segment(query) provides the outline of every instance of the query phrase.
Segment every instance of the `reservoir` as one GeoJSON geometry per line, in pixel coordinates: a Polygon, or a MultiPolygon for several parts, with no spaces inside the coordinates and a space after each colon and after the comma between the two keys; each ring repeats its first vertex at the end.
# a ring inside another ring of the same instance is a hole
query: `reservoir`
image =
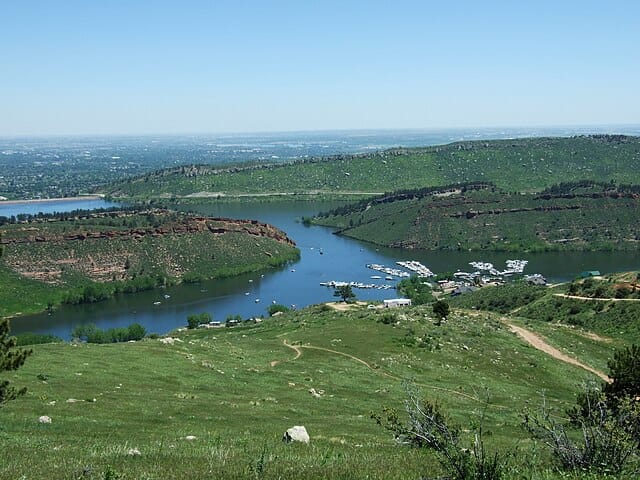
{"type": "MultiPolygon", "coordinates": [[[[418,260],[435,272],[472,271],[469,261],[491,262],[499,269],[504,269],[506,260],[517,258],[528,260],[524,273],[541,273],[551,282],[571,280],[584,270],[599,270],[604,273],[640,269],[640,252],[594,252],[517,254],[484,252],[426,252],[384,248],[335,235],[328,228],[303,225],[301,218],[342,204],[338,202],[282,201],[246,204],[213,202],[190,207],[188,210],[216,217],[253,219],[273,224],[287,233],[296,242],[301,253],[300,260],[282,268],[190,285],[182,285],[122,296],[94,304],[61,306],[50,315],[46,313],[12,319],[12,333],[30,332],[51,333],[68,339],[72,328],[83,323],[94,323],[101,328],[125,326],[135,322],[141,323],[148,331],[162,334],[185,325],[187,316],[194,313],[209,312],[214,320],[223,321],[230,315],[240,315],[244,318],[267,315],[267,308],[274,302],[296,308],[336,300],[332,289],[319,285],[332,280],[395,285],[398,280],[372,279],[378,272],[366,268],[366,264],[375,263],[396,267],[395,262],[403,260],[418,260]]],[[[359,300],[377,301],[398,296],[395,290],[353,289],[359,300]]],[[[70,202],[62,202],[50,206],[56,211],[64,211],[70,202]]],[[[90,208],[85,204],[68,209],[90,208]]]]}

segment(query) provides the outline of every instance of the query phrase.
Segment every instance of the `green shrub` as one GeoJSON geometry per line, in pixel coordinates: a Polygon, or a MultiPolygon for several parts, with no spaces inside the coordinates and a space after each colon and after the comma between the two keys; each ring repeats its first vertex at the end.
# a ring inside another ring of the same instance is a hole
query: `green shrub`
{"type": "Polygon", "coordinates": [[[27,332],[16,335],[16,345],[19,346],[52,343],[58,343],[63,341],[63,339],[55,335],[49,334],[42,334],[27,332]]]}
{"type": "Polygon", "coordinates": [[[213,318],[208,312],[204,312],[199,314],[192,314],[187,317],[187,327],[190,329],[194,329],[199,327],[200,325],[210,323],[213,318]]]}
{"type": "Polygon", "coordinates": [[[436,404],[422,398],[420,393],[413,384],[405,384],[406,396],[404,408],[407,418],[403,420],[394,409],[385,408],[381,414],[371,414],[377,423],[393,433],[395,440],[402,444],[418,448],[425,448],[434,452],[447,477],[454,480],[497,480],[505,477],[508,455],[497,453],[489,454],[485,448],[483,438],[483,426],[484,412],[481,417],[479,424],[474,433],[474,440],[471,448],[463,448],[462,429],[449,421],[436,404]]]}

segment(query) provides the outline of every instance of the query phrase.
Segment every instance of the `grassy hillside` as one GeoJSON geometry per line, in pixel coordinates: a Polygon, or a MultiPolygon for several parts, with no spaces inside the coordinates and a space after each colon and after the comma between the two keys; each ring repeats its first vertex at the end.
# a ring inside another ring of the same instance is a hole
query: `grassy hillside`
{"type": "Polygon", "coordinates": [[[38,311],[61,302],[73,303],[97,301],[121,292],[130,292],[178,282],[228,276],[275,266],[297,258],[298,252],[294,244],[284,233],[269,225],[251,221],[205,218],[156,210],[141,213],[123,212],[111,212],[53,219],[46,218],[0,226],[1,241],[4,247],[4,254],[0,259],[0,316],[38,311]]]}
{"type": "MultiPolygon", "coordinates": [[[[549,479],[561,477],[552,471],[545,451],[531,442],[521,427],[523,410],[537,406],[544,390],[548,403],[561,410],[573,403],[580,383],[597,378],[579,368],[558,361],[521,341],[493,313],[454,312],[442,326],[436,326],[429,307],[413,307],[392,313],[362,308],[339,313],[323,305],[269,319],[259,324],[246,323],[234,328],[187,331],[172,336],[173,340],[149,339],[136,343],[104,345],[38,344],[24,367],[9,376],[13,384],[28,387],[28,395],[0,409],[0,478],[335,478],[435,478],[443,475],[430,453],[396,445],[392,437],[369,417],[386,406],[402,409],[402,379],[412,378],[428,398],[439,402],[452,419],[464,426],[465,440],[472,442],[472,425],[484,407],[479,398],[486,386],[491,398],[484,425],[488,449],[518,448],[507,478],[549,479]],[[283,431],[294,425],[305,425],[311,437],[310,445],[286,445],[281,442],[283,431]],[[41,414],[51,417],[50,425],[37,422],[41,414]]],[[[597,343],[574,353],[584,362],[591,363],[593,351],[599,360],[610,345],[597,343]]],[[[559,330],[553,340],[561,344],[573,340],[573,332],[559,330]]]]}
{"type": "Polygon", "coordinates": [[[498,190],[489,184],[468,184],[461,187],[451,186],[439,190],[434,188],[391,194],[364,201],[322,214],[314,219],[315,223],[339,228],[341,234],[381,245],[432,250],[550,251],[557,250],[637,250],[640,244],[637,227],[637,213],[640,207],[639,187],[621,185],[580,183],[564,184],[537,194],[510,193],[498,190]]]}
{"type": "Polygon", "coordinates": [[[521,284],[508,284],[496,287],[487,287],[449,300],[455,307],[490,311],[515,315],[529,322],[533,321],[542,324],[558,324],[578,329],[585,329],[607,337],[625,339],[631,342],[640,342],[640,288],[635,271],[621,274],[613,274],[596,278],[578,279],[572,282],[551,288],[528,286],[521,284]]]}
{"type": "Polygon", "coordinates": [[[365,194],[473,181],[489,181],[508,191],[537,191],[559,182],[587,179],[607,181],[640,183],[640,138],[622,136],[598,135],[587,137],[557,138],[542,138],[465,142],[441,146],[415,149],[396,149],[371,154],[320,158],[283,164],[245,166],[219,168],[208,166],[181,167],[159,171],[109,186],[102,191],[110,196],[143,199],[196,195],[209,196],[316,194],[365,194]]]}

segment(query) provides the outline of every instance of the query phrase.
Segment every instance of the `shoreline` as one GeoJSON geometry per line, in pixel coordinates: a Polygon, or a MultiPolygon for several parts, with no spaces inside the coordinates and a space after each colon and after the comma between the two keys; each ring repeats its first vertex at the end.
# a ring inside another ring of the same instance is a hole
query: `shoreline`
{"type": "Polygon", "coordinates": [[[104,199],[104,195],[100,194],[89,194],[87,195],[78,196],[72,197],[66,197],[50,198],[42,199],[20,200],[0,200],[0,206],[5,205],[28,204],[33,204],[51,202],[64,202],[84,200],[97,200],[104,199]]]}

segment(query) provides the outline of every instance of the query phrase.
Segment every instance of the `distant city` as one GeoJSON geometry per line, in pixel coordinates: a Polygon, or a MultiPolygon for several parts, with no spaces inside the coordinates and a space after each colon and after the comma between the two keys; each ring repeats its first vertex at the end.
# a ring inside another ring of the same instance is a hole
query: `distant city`
{"type": "Polygon", "coordinates": [[[168,167],[191,164],[221,164],[255,162],[273,162],[329,155],[363,153],[395,147],[411,147],[435,145],[468,140],[515,138],[521,137],[586,135],[596,133],[613,133],[640,135],[640,126],[581,126],[577,127],[511,128],[438,130],[370,130],[211,135],[105,136],[30,137],[0,138],[0,196],[9,199],[29,199],[67,197],[90,192],[98,186],[109,182],[168,167]]]}

